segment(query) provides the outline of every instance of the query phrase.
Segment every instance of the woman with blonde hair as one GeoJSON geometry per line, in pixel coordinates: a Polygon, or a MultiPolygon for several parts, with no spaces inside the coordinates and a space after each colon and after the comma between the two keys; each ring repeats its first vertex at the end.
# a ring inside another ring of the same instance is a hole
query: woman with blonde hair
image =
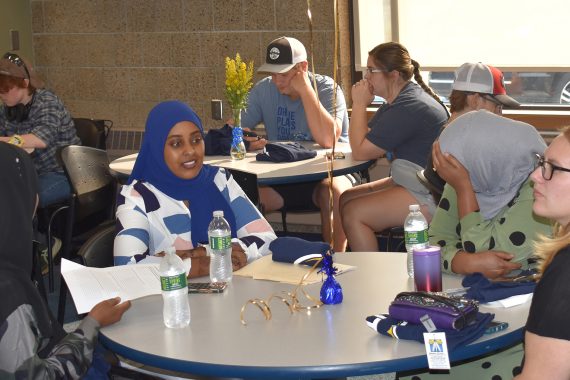
{"type": "Polygon", "coordinates": [[[353,85],[352,92],[352,111],[349,132],[349,137],[353,158],[360,160],[370,160],[386,156],[391,162],[391,176],[383,179],[349,189],[342,194],[340,204],[343,227],[345,231],[352,251],[378,251],[378,246],[375,233],[390,227],[402,225],[408,212],[408,205],[419,203],[425,216],[430,218],[435,208],[435,204],[429,192],[416,178],[416,172],[424,167],[432,146],[448,117],[448,112],[438,97],[424,82],[420,74],[420,64],[411,58],[406,48],[397,42],[389,42],[378,45],[370,51],[364,79],[353,85]],[[380,96],[386,100],[369,122],[366,108],[376,96],[380,96]]]}
{"type": "Polygon", "coordinates": [[[570,314],[570,282],[567,277],[570,272],[570,198],[568,194],[570,187],[570,128],[566,127],[559,136],[555,138],[542,156],[537,156],[537,167],[530,177],[534,183],[534,198],[533,211],[537,214],[552,219],[555,223],[552,237],[544,237],[536,245],[536,253],[541,259],[540,271],[541,277],[535,290],[526,326],[525,338],[525,358],[522,373],[517,379],[570,379],[570,326],[567,319],[570,314]]]}

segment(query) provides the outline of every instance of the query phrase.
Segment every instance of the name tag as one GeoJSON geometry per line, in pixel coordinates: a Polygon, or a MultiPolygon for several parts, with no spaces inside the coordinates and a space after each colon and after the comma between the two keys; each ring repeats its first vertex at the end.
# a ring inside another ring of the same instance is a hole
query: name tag
{"type": "Polygon", "coordinates": [[[424,341],[428,363],[428,368],[436,370],[450,370],[450,364],[447,345],[445,333],[441,332],[434,333],[430,332],[424,334],[424,341]]]}

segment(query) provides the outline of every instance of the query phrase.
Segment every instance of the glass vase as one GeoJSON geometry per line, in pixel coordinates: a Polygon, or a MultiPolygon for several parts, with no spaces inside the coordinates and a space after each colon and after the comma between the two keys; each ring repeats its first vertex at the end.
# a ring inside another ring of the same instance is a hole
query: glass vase
{"type": "Polygon", "coordinates": [[[242,109],[238,108],[239,109],[232,109],[233,116],[234,122],[234,126],[232,132],[232,142],[230,151],[230,155],[233,160],[240,160],[245,158],[246,154],[246,148],[243,139],[243,131],[241,127],[241,113],[242,109]]]}

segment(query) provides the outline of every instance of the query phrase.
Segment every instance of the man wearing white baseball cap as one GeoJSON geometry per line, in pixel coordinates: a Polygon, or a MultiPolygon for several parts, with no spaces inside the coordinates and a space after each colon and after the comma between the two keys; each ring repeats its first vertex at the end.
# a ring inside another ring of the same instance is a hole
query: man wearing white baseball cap
{"type": "MultiPolygon", "coordinates": [[[[259,68],[258,72],[271,74],[254,85],[249,95],[247,108],[242,113],[241,123],[243,128],[253,128],[260,123],[264,123],[268,141],[290,140],[301,141],[314,141],[324,148],[332,147],[334,140],[348,141],[348,116],[345,99],[342,90],[330,77],[309,72],[305,46],[298,40],[291,37],[281,37],[274,40],[267,46],[265,63],[259,68]],[[316,80],[317,92],[311,85],[316,80]],[[336,86],[336,102],[333,94],[336,86]]],[[[328,221],[329,198],[328,179],[315,182],[267,187],[260,187],[260,199],[266,211],[274,211],[284,208],[289,210],[304,209],[310,206],[320,209],[323,228],[323,239],[330,242],[330,229],[328,221]]],[[[333,247],[336,251],[344,251],[346,247],[346,238],[342,228],[338,207],[338,201],[341,193],[353,185],[345,176],[335,178],[333,185],[334,208],[333,213],[335,236],[333,247]]]]}
{"type": "Polygon", "coordinates": [[[272,75],[259,81],[249,94],[247,108],[242,115],[242,127],[254,127],[259,123],[264,123],[268,139],[272,141],[283,140],[314,141],[326,148],[332,147],[333,141],[333,124],[336,138],[347,142],[348,117],[345,100],[341,88],[337,86],[336,113],[336,123],[333,119],[335,105],[332,100],[335,84],[331,77],[310,73],[308,69],[307,55],[304,45],[297,39],[290,37],[281,37],[274,40],[267,46],[266,61],[258,70],[259,73],[266,73],[272,75]],[[313,76],[317,83],[318,98],[312,86],[313,76]]]}

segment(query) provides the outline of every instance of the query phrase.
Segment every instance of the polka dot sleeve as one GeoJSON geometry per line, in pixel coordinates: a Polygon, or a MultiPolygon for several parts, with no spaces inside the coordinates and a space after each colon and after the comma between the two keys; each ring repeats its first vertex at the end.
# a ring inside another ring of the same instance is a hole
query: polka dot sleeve
{"type": "Polygon", "coordinates": [[[472,212],[459,221],[458,217],[456,193],[451,186],[446,186],[440,203],[430,226],[430,243],[442,245],[442,266],[445,271],[451,272],[451,261],[456,253],[460,250],[473,254],[489,250],[509,252],[514,255],[513,261],[521,263],[524,269],[529,267],[527,260],[533,253],[533,242],[539,234],[549,234],[551,230],[550,224],[544,219],[533,216],[532,207],[533,200],[531,183],[528,179],[521,187],[516,197],[510,202],[493,219],[485,220],[479,212],[472,212]]]}

